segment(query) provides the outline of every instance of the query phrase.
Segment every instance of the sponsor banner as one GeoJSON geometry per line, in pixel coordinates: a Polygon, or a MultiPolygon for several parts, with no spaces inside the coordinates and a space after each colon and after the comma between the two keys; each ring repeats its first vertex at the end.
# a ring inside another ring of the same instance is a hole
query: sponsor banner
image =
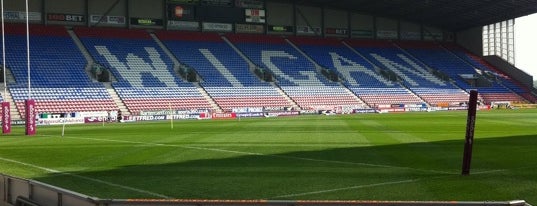
{"type": "Polygon", "coordinates": [[[301,115],[308,114],[317,114],[318,112],[317,110],[311,109],[302,109],[301,111],[300,109],[300,113],[301,115]]]}
{"type": "Polygon", "coordinates": [[[205,109],[201,109],[199,110],[169,110],[151,111],[141,111],[139,116],[143,116],[160,115],[170,115],[174,114],[178,115],[189,114],[193,114],[208,113],[209,111],[205,109]]]}
{"type": "Polygon", "coordinates": [[[377,111],[374,109],[355,109],[354,108],[353,113],[374,113],[377,111]]]}
{"type": "Polygon", "coordinates": [[[232,112],[237,113],[250,113],[255,112],[253,113],[262,112],[264,111],[263,107],[247,107],[245,108],[234,108],[233,107],[232,112]]]}
{"type": "Polygon", "coordinates": [[[233,31],[232,24],[224,23],[214,23],[204,22],[203,21],[202,26],[203,31],[214,31],[227,32],[231,32],[233,31]]]}
{"type": "Polygon", "coordinates": [[[377,33],[377,38],[384,39],[397,39],[398,35],[397,37],[397,31],[387,30],[378,30],[377,33]]]}
{"type": "Polygon", "coordinates": [[[235,119],[237,116],[237,114],[235,113],[213,113],[212,115],[212,119],[235,119]]]}
{"type": "Polygon", "coordinates": [[[261,34],[265,32],[264,26],[262,25],[243,24],[242,24],[235,24],[235,31],[238,33],[256,33],[261,34]]]}
{"type": "MultiPolygon", "coordinates": [[[[26,12],[22,11],[4,11],[4,19],[7,20],[26,20],[26,12]]],[[[28,20],[31,21],[41,21],[41,13],[39,12],[28,12],[28,20]]]]}
{"type": "Polygon", "coordinates": [[[239,118],[246,117],[264,117],[264,113],[262,112],[253,112],[251,113],[237,113],[237,117],[241,117],[239,118]]]}
{"type": "Polygon", "coordinates": [[[233,0],[202,0],[200,1],[201,5],[208,6],[218,6],[223,7],[221,6],[228,7],[232,7],[233,5],[233,0]]]}
{"type": "Polygon", "coordinates": [[[199,115],[199,119],[210,119],[211,117],[212,116],[208,114],[210,113],[200,113],[199,115]]]}
{"type": "Polygon", "coordinates": [[[448,110],[466,110],[469,108],[466,106],[461,106],[457,107],[448,107],[448,110]]]}
{"type": "Polygon", "coordinates": [[[115,115],[111,115],[110,117],[106,116],[98,116],[84,117],[80,117],[84,119],[84,123],[102,123],[103,121],[108,122],[116,122],[117,120],[117,114],[115,115]]]}
{"type": "Polygon", "coordinates": [[[27,120],[25,126],[25,134],[30,136],[36,134],[36,120],[35,122],[36,115],[35,100],[31,99],[27,99],[26,101],[25,99],[25,119],[27,120]]]}
{"type": "Polygon", "coordinates": [[[199,4],[200,0],[168,0],[168,3],[177,3],[184,4],[195,5],[199,4]]]}
{"type": "Polygon", "coordinates": [[[352,30],[351,33],[352,37],[361,38],[373,38],[373,31],[371,30],[355,29],[356,30],[352,30]]]}
{"type": "Polygon", "coordinates": [[[199,22],[180,21],[170,20],[168,22],[168,29],[173,30],[185,30],[194,31],[198,31],[200,30],[200,26],[199,22]]]}
{"type": "Polygon", "coordinates": [[[7,134],[11,133],[11,122],[10,107],[9,102],[2,102],[2,123],[2,128],[3,134],[7,134]]]}
{"type": "Polygon", "coordinates": [[[147,116],[130,116],[128,120],[137,121],[149,121],[162,120],[166,120],[167,116],[165,115],[149,115],[147,116]]]}
{"type": "MultiPolygon", "coordinates": [[[[76,116],[79,117],[103,117],[108,116],[108,112],[106,111],[102,111],[98,112],[78,112],[76,116]]],[[[113,111],[116,113],[117,113],[117,111],[113,111]]]]}
{"type": "Polygon", "coordinates": [[[24,120],[12,120],[11,123],[11,125],[20,125],[18,126],[22,125],[25,125],[26,121],[24,120]]]}
{"type": "Polygon", "coordinates": [[[133,116],[123,116],[123,118],[121,122],[135,122],[135,119],[134,121],[133,116]]]}
{"type": "Polygon", "coordinates": [[[126,22],[126,17],[124,16],[109,16],[95,15],[91,15],[90,18],[90,22],[93,23],[107,24],[124,25],[126,22]]]}
{"type": "Polygon", "coordinates": [[[298,111],[281,111],[277,112],[267,112],[266,115],[271,116],[293,116],[300,115],[300,112],[298,111]]]}
{"type": "Polygon", "coordinates": [[[405,112],[405,108],[388,108],[386,109],[379,109],[380,114],[381,113],[396,112],[405,112]]]}
{"type": "Polygon", "coordinates": [[[84,22],[85,20],[85,19],[83,15],[70,14],[52,13],[48,13],[47,16],[47,20],[50,21],[55,21],[74,22],[84,22]]]}
{"type": "Polygon", "coordinates": [[[195,18],[195,10],[194,6],[188,5],[168,4],[168,18],[172,20],[194,20],[195,18]]]}
{"type": "Polygon", "coordinates": [[[326,34],[344,35],[348,35],[349,32],[348,29],[342,28],[326,28],[325,31],[326,34]]]}
{"type": "Polygon", "coordinates": [[[163,21],[162,19],[146,18],[130,18],[130,23],[133,25],[150,26],[161,26],[163,25],[163,21]]]}
{"type": "Polygon", "coordinates": [[[12,120],[11,123],[13,125],[25,125],[26,123],[26,121],[24,120],[12,120]]]}
{"type": "Polygon", "coordinates": [[[421,38],[421,34],[420,32],[406,31],[402,31],[401,34],[401,39],[406,40],[420,40],[421,38]]]}
{"type": "Polygon", "coordinates": [[[263,107],[263,111],[288,111],[293,109],[294,108],[288,107],[279,107],[275,106],[271,107],[269,106],[267,107],[263,107]]]}
{"type": "Polygon", "coordinates": [[[250,23],[264,23],[266,22],[265,17],[265,10],[259,9],[245,9],[245,22],[250,23]]]}
{"type": "Polygon", "coordinates": [[[85,122],[85,118],[55,118],[53,119],[38,119],[37,121],[37,125],[52,125],[69,124],[84,124],[85,122]]]}
{"type": "Polygon", "coordinates": [[[401,104],[399,105],[404,105],[405,108],[427,108],[427,106],[424,102],[423,104],[401,104]]]}
{"type": "Polygon", "coordinates": [[[300,26],[297,26],[297,34],[321,34],[321,28],[319,27],[300,26]]]}
{"type": "Polygon", "coordinates": [[[293,27],[291,26],[272,25],[268,25],[267,28],[268,31],[273,32],[289,32],[289,33],[294,31],[293,27]]]}
{"type": "Polygon", "coordinates": [[[97,116],[93,117],[84,117],[84,123],[102,123],[103,121],[107,121],[107,117],[105,116],[97,116]]]}
{"type": "Polygon", "coordinates": [[[169,120],[171,119],[175,120],[179,120],[194,119],[198,119],[200,118],[200,114],[179,114],[177,115],[166,115],[166,119],[169,120]]]}
{"type": "Polygon", "coordinates": [[[251,8],[262,9],[264,8],[264,4],[262,0],[235,0],[235,5],[236,7],[247,8],[251,8]]]}
{"type": "Polygon", "coordinates": [[[424,107],[426,108],[422,107],[413,107],[409,108],[405,108],[405,111],[412,112],[421,112],[428,111],[428,108],[424,107]]]}

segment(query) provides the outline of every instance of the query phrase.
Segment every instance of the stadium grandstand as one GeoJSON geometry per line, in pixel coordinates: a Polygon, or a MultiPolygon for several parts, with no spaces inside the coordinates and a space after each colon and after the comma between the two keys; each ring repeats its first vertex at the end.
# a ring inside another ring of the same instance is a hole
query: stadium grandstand
{"type": "MultiPolygon", "coordinates": [[[[9,103],[11,122],[25,122],[25,99],[35,99],[37,118],[44,123],[55,117],[69,117],[120,112],[124,120],[143,119],[146,114],[196,114],[199,119],[209,116],[226,117],[241,113],[264,115],[271,113],[316,113],[329,111],[339,113],[388,112],[465,109],[471,89],[479,92],[479,106],[487,106],[537,103],[537,91],[531,76],[513,65],[509,56],[514,44],[512,32],[515,18],[537,13],[537,0],[487,0],[465,1],[437,0],[288,0],[30,0],[27,14],[24,0],[4,0],[5,64],[1,100],[9,103]],[[495,55],[485,51],[487,45],[506,52],[495,55]],[[494,38],[483,28],[491,25],[496,28],[494,38]],[[29,56],[27,52],[27,34],[29,38],[29,56]]],[[[81,122],[88,121],[88,117],[82,117],[81,122]]]]}

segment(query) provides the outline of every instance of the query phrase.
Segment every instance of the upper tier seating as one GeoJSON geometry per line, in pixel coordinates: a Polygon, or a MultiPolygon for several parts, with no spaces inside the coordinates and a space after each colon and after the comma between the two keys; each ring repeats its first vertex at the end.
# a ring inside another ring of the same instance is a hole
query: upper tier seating
{"type": "MultiPolygon", "coordinates": [[[[475,67],[481,70],[485,73],[488,73],[491,78],[504,86],[508,88],[517,94],[535,103],[537,100],[531,93],[531,92],[527,87],[523,86],[518,82],[516,80],[512,79],[506,74],[496,68],[492,65],[487,62],[482,58],[455,44],[444,44],[443,46],[448,49],[455,54],[475,67]]],[[[518,101],[518,97],[515,96],[514,101],[518,101]]]]}
{"type": "Polygon", "coordinates": [[[324,38],[297,37],[288,38],[303,51],[320,65],[326,68],[337,72],[339,76],[344,79],[344,85],[346,86],[370,106],[397,104],[420,104],[424,102],[412,94],[406,89],[402,87],[397,83],[389,81],[380,74],[376,72],[374,67],[366,60],[336,39],[324,38]]]}
{"type": "MultiPolygon", "coordinates": [[[[30,73],[31,77],[30,82],[30,98],[36,100],[36,109],[38,113],[66,113],[88,111],[118,110],[118,108],[103,85],[92,81],[85,72],[86,60],[72,40],[64,27],[56,26],[30,25],[30,54],[31,64],[30,73]]],[[[26,45],[26,26],[21,24],[6,24],[6,64],[13,74],[16,82],[10,83],[9,88],[19,112],[24,118],[24,100],[28,98],[28,77],[26,45]]]]}
{"type": "Polygon", "coordinates": [[[356,40],[348,40],[350,45],[370,61],[384,69],[392,71],[399,77],[404,85],[421,98],[431,105],[446,104],[457,104],[468,101],[469,95],[463,90],[448,82],[441,80],[429,71],[427,67],[411,57],[395,46],[391,42],[385,41],[369,41],[365,42],[356,40]]]}
{"type": "Polygon", "coordinates": [[[317,72],[315,65],[289,44],[282,37],[274,36],[253,35],[241,34],[227,34],[226,37],[235,45],[255,64],[270,71],[276,79],[277,83],[286,94],[302,108],[329,108],[335,106],[363,106],[363,102],[359,101],[355,96],[348,92],[336,82],[331,82],[317,72]]]}
{"type": "Polygon", "coordinates": [[[110,70],[118,81],[112,84],[131,113],[137,114],[141,111],[160,110],[169,110],[170,108],[179,110],[194,109],[211,109],[209,102],[204,98],[198,89],[192,83],[186,82],[177,77],[175,74],[172,60],[167,56],[149,34],[142,30],[134,30],[103,28],[90,28],[78,27],[74,30],[96,61],[110,70]]]}
{"type": "Polygon", "coordinates": [[[237,54],[234,49],[230,46],[216,33],[184,32],[158,31],[157,34],[158,38],[165,44],[180,62],[190,68],[195,69],[197,73],[203,80],[201,84],[207,92],[220,107],[225,111],[230,111],[235,108],[254,107],[290,107],[291,105],[275,88],[268,83],[260,80],[250,71],[248,63],[237,54]]]}
{"type": "Polygon", "coordinates": [[[468,91],[472,89],[477,89],[482,99],[486,104],[495,101],[525,101],[519,96],[512,92],[502,85],[496,82],[491,82],[491,86],[487,87],[476,87],[471,85],[462,77],[463,75],[472,76],[479,76],[479,74],[474,66],[466,62],[456,55],[441,47],[437,44],[432,42],[397,42],[398,45],[429,66],[445,73],[453,79],[458,86],[468,91]]]}

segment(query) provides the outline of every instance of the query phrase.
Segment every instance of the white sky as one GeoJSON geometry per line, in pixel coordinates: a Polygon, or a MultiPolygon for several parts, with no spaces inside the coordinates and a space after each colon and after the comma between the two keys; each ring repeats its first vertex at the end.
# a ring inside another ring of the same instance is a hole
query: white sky
{"type": "Polygon", "coordinates": [[[537,14],[533,14],[528,16],[523,17],[515,19],[515,65],[520,69],[533,76],[533,80],[537,80],[537,14]]]}

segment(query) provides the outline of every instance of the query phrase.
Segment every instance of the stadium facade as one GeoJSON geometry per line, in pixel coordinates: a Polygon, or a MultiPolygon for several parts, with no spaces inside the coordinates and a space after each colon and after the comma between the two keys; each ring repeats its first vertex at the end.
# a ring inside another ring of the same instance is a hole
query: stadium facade
{"type": "Polygon", "coordinates": [[[535,12],[535,1],[411,1],[325,1],[199,0],[113,0],[30,0],[27,18],[24,1],[6,0],[4,10],[6,40],[7,92],[2,98],[12,103],[12,117],[16,120],[24,115],[24,100],[30,97],[36,100],[38,113],[46,116],[76,116],[80,113],[102,116],[105,111],[120,111],[125,115],[139,115],[145,112],[171,110],[200,114],[209,111],[225,112],[254,111],[305,111],[336,110],[340,112],[393,111],[423,111],[432,108],[443,109],[464,106],[470,90],[477,89],[480,93],[480,102],[486,105],[498,103],[534,103],[536,99],[531,77],[498,56],[482,56],[496,53],[483,49],[500,39],[510,48],[510,41],[492,35],[496,29],[488,29],[484,40],[483,26],[504,21],[513,23],[512,19],[535,12]],[[30,82],[25,57],[25,18],[30,22],[30,47],[32,61],[30,82]],[[28,92],[28,81],[34,89],[28,92]]]}
{"type": "MultiPolygon", "coordinates": [[[[124,115],[126,121],[212,118],[217,119],[242,117],[292,115],[325,111],[340,113],[425,111],[433,109],[465,109],[470,90],[479,90],[481,105],[486,108],[492,104],[535,103],[537,99],[531,76],[510,65],[510,28],[514,18],[537,12],[537,0],[464,1],[434,0],[407,1],[403,0],[312,0],[308,1],[212,0],[30,0],[28,14],[23,0],[5,0],[4,10],[6,55],[5,68],[6,89],[1,100],[11,105],[10,118],[16,122],[25,119],[25,99],[35,99],[40,124],[91,123],[117,120],[124,115]],[[26,20],[29,20],[31,64],[28,70],[26,47],[26,20]],[[495,49],[483,50],[493,44],[495,49]],[[501,59],[505,53],[508,60],[501,59]]],[[[190,204],[203,205],[197,202],[167,200],[98,200],[48,185],[1,175],[2,205],[32,205],[45,204],[68,205],[151,205],[190,204]]],[[[312,204],[415,205],[526,205],[524,201],[508,202],[316,202],[209,202],[207,204],[296,205],[312,204]]]]}

